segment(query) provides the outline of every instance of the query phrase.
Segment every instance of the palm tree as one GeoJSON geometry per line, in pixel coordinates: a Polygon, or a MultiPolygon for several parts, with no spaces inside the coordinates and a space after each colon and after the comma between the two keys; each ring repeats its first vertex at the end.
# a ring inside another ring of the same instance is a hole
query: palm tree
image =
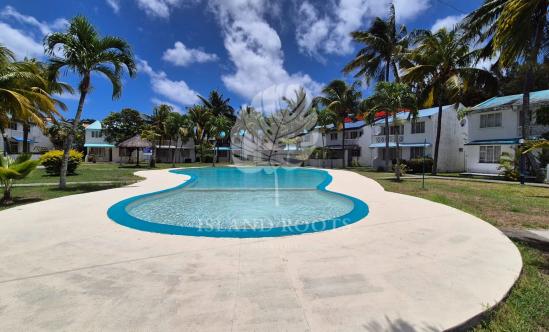
{"type": "Polygon", "coordinates": [[[519,61],[523,61],[526,66],[526,72],[523,87],[523,103],[521,116],[522,128],[522,137],[526,139],[529,135],[528,129],[531,121],[530,102],[530,92],[532,88],[532,76],[533,69],[537,63],[540,53],[547,55],[549,48],[549,21],[547,20],[549,0],[485,0],[483,5],[464,18],[462,26],[466,32],[465,36],[468,40],[477,39],[479,43],[486,43],[479,56],[486,58],[491,57],[499,54],[499,64],[503,67],[508,67],[519,61]]]}
{"type": "Polygon", "coordinates": [[[473,67],[475,52],[470,51],[468,43],[458,35],[457,30],[450,30],[442,29],[434,33],[425,30],[419,40],[419,44],[411,55],[414,65],[405,70],[405,74],[402,78],[405,82],[414,83],[419,83],[422,88],[419,99],[420,104],[429,107],[433,105],[438,106],[437,130],[434,152],[432,174],[436,175],[441,132],[442,114],[442,108],[445,102],[459,102],[459,96],[474,86],[483,86],[487,88],[493,88],[497,83],[493,75],[485,70],[473,67]]]}
{"type": "MultiPolygon", "coordinates": [[[[120,38],[111,36],[101,37],[97,31],[84,16],[77,16],[72,19],[66,32],[56,32],[48,35],[45,39],[46,52],[50,57],[50,72],[52,76],[58,75],[59,71],[66,68],[80,76],[79,90],[80,96],[77,110],[72,125],[73,132],[77,129],[83,110],[86,97],[91,89],[91,72],[96,72],[106,77],[111,83],[113,88],[112,95],[113,100],[119,98],[122,92],[122,85],[121,76],[125,68],[132,78],[136,72],[136,66],[131,49],[127,42],[120,38]]],[[[74,133],[69,133],[65,146],[60,178],[59,187],[65,189],[69,153],[72,143],[74,133]]]]}
{"type": "MultiPolygon", "coordinates": [[[[4,130],[10,121],[23,120],[32,122],[41,127],[44,127],[42,112],[50,114],[58,114],[55,107],[55,100],[48,94],[49,87],[49,83],[36,71],[36,67],[27,62],[15,62],[14,53],[0,44],[0,134],[4,135],[4,130]]],[[[3,153],[7,153],[6,148],[3,153]]]]}
{"type": "Polygon", "coordinates": [[[195,153],[197,149],[197,146],[200,157],[200,161],[204,163],[205,152],[204,150],[205,140],[208,134],[207,129],[208,123],[212,115],[209,109],[201,105],[195,105],[188,109],[188,117],[192,124],[193,128],[193,137],[195,144],[195,153]]]}
{"type": "MultiPolygon", "coordinates": [[[[49,94],[74,93],[72,88],[68,83],[58,82],[58,76],[50,77],[47,66],[43,63],[33,59],[31,60],[25,60],[24,63],[27,70],[43,78],[44,82],[44,90],[49,94]]],[[[35,107],[31,110],[34,114],[42,119],[42,123],[37,124],[32,121],[32,119],[28,118],[16,119],[22,122],[23,126],[23,153],[29,153],[28,136],[32,125],[37,125],[41,127],[48,121],[55,121],[56,116],[60,115],[58,111],[55,109],[44,108],[40,103],[34,103],[35,107]]],[[[62,110],[66,112],[67,108],[66,105],[58,99],[52,98],[53,103],[62,110]]]]}
{"type": "Polygon", "coordinates": [[[16,160],[8,156],[0,156],[0,182],[3,186],[3,196],[0,200],[0,203],[5,204],[10,204],[14,202],[11,195],[11,189],[15,180],[23,179],[25,177],[36,168],[39,163],[37,160],[30,160],[31,154],[21,154],[16,160]]]}
{"type": "MultiPolygon", "coordinates": [[[[372,79],[379,81],[390,81],[391,72],[396,83],[400,81],[400,76],[399,71],[401,67],[410,65],[407,57],[409,44],[411,39],[404,25],[397,25],[394,5],[391,3],[390,8],[389,17],[385,20],[379,17],[375,19],[370,28],[366,31],[357,31],[350,33],[355,42],[365,45],[358,52],[355,57],[343,68],[343,72],[347,74],[356,71],[354,78],[364,78],[369,85],[372,79]]],[[[389,148],[389,131],[386,129],[385,138],[385,152],[388,156],[389,148]]],[[[389,115],[384,114],[385,128],[388,129],[389,115]]],[[[385,168],[389,169],[389,159],[385,160],[385,168]]]]}
{"type": "MultiPolygon", "coordinates": [[[[156,151],[156,145],[162,146],[163,140],[167,136],[167,130],[166,123],[171,113],[173,113],[173,107],[169,105],[165,104],[161,104],[154,107],[152,116],[149,117],[150,126],[148,130],[153,130],[157,134],[156,138],[148,136],[151,140],[150,141],[154,147],[153,151],[156,151]]],[[[152,153],[154,154],[154,158],[151,157],[150,167],[156,167],[156,154],[152,153]]]]}
{"type": "Polygon", "coordinates": [[[328,126],[333,125],[336,121],[336,114],[328,108],[323,108],[321,109],[317,109],[317,124],[320,128],[322,143],[322,158],[326,160],[325,141],[325,137],[328,130],[328,126]]]}
{"type": "Polygon", "coordinates": [[[396,161],[395,172],[396,180],[400,181],[401,172],[400,159],[399,133],[397,129],[397,114],[404,112],[408,112],[408,117],[415,117],[417,113],[417,102],[415,94],[411,90],[408,85],[401,83],[391,83],[382,81],[377,83],[375,93],[364,102],[368,105],[367,109],[369,114],[365,114],[365,118],[371,118],[373,113],[374,117],[376,113],[383,112],[392,117],[392,122],[395,134],[396,150],[396,161]]]}
{"type": "Polygon", "coordinates": [[[337,128],[342,130],[342,142],[341,146],[342,156],[342,167],[346,168],[345,151],[345,119],[356,114],[362,94],[358,89],[361,83],[357,81],[350,85],[341,80],[332,80],[327,86],[322,89],[323,96],[316,97],[314,100],[314,105],[322,104],[328,109],[336,114],[334,126],[337,128]]]}
{"type": "Polygon", "coordinates": [[[235,119],[233,107],[229,104],[230,100],[229,98],[223,98],[223,95],[216,90],[212,90],[207,98],[201,97],[203,96],[198,95],[198,97],[202,102],[204,107],[208,109],[215,116],[219,115],[223,115],[227,117],[233,121],[233,123],[235,119]]]}
{"type": "Polygon", "coordinates": [[[181,130],[187,128],[187,120],[186,116],[176,112],[170,112],[164,124],[165,128],[165,132],[166,136],[170,139],[170,143],[172,162],[172,167],[175,167],[175,153],[178,141],[181,141],[181,145],[186,137],[182,134],[186,132],[181,130]],[[172,148],[172,141],[175,140],[175,142],[172,148]]]}
{"type": "Polygon", "coordinates": [[[217,156],[217,141],[223,139],[228,136],[227,134],[230,130],[234,123],[228,118],[222,114],[211,116],[206,125],[207,130],[207,137],[212,139],[213,145],[214,154],[212,158],[212,166],[215,167],[215,163],[217,156]]]}

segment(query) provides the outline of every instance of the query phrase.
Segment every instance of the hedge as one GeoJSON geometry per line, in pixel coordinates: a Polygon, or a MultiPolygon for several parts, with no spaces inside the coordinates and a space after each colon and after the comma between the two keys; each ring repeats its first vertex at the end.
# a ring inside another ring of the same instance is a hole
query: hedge
{"type": "MultiPolygon", "coordinates": [[[[63,150],[52,150],[40,156],[40,162],[45,168],[47,173],[51,175],[59,175],[60,173],[63,156],[63,150]]],[[[68,167],[67,170],[67,174],[73,174],[83,159],[83,153],[75,150],[70,150],[68,167]]]]}

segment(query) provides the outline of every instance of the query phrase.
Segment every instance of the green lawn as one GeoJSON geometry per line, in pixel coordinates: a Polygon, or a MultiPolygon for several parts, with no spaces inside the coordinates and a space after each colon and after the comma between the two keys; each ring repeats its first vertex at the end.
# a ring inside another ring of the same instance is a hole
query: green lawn
{"type": "Polygon", "coordinates": [[[515,184],[488,183],[463,180],[425,179],[426,189],[421,189],[421,179],[406,179],[400,182],[396,182],[391,179],[383,179],[389,177],[395,177],[392,173],[377,172],[364,168],[353,168],[354,171],[378,181],[386,190],[423,198],[451,206],[472,214],[499,227],[528,228],[549,228],[549,188],[522,186],[515,184]]]}
{"type": "MultiPolygon", "coordinates": [[[[406,179],[400,182],[389,179],[395,176],[391,173],[376,172],[365,168],[354,168],[353,171],[376,180],[388,191],[410,195],[445,204],[473,214],[499,227],[525,228],[530,227],[549,228],[549,189],[545,188],[505,184],[436,179],[426,179],[426,189],[421,189],[421,180],[411,179],[406,179]]],[[[522,274],[510,293],[508,298],[494,310],[490,312],[482,323],[474,327],[473,331],[492,332],[528,332],[549,331],[549,253],[515,242],[521,253],[524,265],[522,274]]]]}

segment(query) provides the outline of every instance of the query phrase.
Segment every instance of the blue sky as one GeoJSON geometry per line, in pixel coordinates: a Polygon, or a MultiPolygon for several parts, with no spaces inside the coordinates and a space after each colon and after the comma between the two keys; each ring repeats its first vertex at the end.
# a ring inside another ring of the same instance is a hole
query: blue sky
{"type": "MultiPolygon", "coordinates": [[[[251,103],[258,95],[267,98],[275,92],[285,91],[299,85],[314,93],[332,79],[341,78],[351,81],[353,77],[346,77],[340,72],[343,65],[351,59],[358,46],[352,43],[348,36],[350,31],[367,28],[374,17],[386,15],[390,0],[333,0],[329,1],[299,0],[268,1],[264,0],[94,0],[82,1],[40,0],[10,1],[0,0],[0,42],[15,51],[19,58],[34,57],[44,60],[42,41],[47,32],[64,30],[69,19],[78,14],[83,14],[94,24],[102,35],[114,35],[124,38],[131,44],[138,61],[139,72],[135,79],[125,77],[122,97],[114,102],[111,98],[111,85],[97,74],[92,80],[94,88],[84,109],[84,118],[101,119],[110,112],[130,107],[145,113],[151,113],[153,106],[161,102],[168,103],[182,111],[197,101],[196,94],[206,95],[215,88],[228,97],[235,108],[251,103]]],[[[451,26],[464,14],[479,6],[482,0],[394,0],[399,21],[411,29],[451,26]]],[[[65,117],[74,115],[78,96],[61,96],[70,108],[65,117]]],[[[62,79],[77,86],[77,78],[67,73],[62,79]]]]}

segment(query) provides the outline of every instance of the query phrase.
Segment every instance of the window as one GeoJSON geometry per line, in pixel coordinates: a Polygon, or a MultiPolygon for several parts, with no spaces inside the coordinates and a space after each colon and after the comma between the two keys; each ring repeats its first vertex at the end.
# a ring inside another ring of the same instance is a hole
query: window
{"type": "Polygon", "coordinates": [[[479,149],[479,163],[499,163],[499,162],[501,155],[501,146],[480,146],[479,149]]]}
{"type": "Polygon", "coordinates": [[[360,157],[361,155],[361,149],[354,149],[352,150],[351,151],[351,156],[354,157],[360,157]]]}
{"type": "Polygon", "coordinates": [[[424,147],[412,147],[410,151],[410,157],[411,159],[418,158],[423,158],[424,154],[425,156],[425,151],[424,147]]]}
{"type": "Polygon", "coordinates": [[[425,122],[417,122],[413,121],[411,124],[411,134],[414,134],[425,133],[425,122]]]}
{"type": "Polygon", "coordinates": [[[338,138],[338,133],[331,133],[330,136],[330,140],[337,140],[338,138]]]}
{"type": "Polygon", "coordinates": [[[480,117],[480,128],[486,128],[501,127],[502,125],[502,113],[493,113],[489,114],[481,114],[480,117]]]}
{"type": "Polygon", "coordinates": [[[349,131],[351,132],[346,132],[345,134],[345,138],[348,139],[355,139],[359,137],[359,132],[357,131],[349,131]]]}
{"type": "Polygon", "coordinates": [[[9,125],[9,129],[14,130],[18,130],[18,126],[16,122],[10,122],[9,125]]]}
{"type": "Polygon", "coordinates": [[[101,138],[102,136],[102,131],[92,131],[91,133],[91,137],[94,138],[101,138]]]}
{"type": "Polygon", "coordinates": [[[9,142],[9,150],[10,154],[18,154],[19,152],[19,144],[16,142],[9,142]]]}

